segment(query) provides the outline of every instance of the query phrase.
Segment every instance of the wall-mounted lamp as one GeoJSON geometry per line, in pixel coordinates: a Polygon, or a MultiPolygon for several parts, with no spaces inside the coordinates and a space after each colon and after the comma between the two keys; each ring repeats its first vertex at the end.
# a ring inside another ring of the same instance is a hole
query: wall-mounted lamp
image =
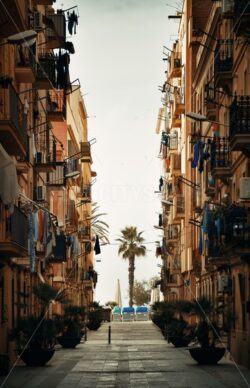
{"type": "Polygon", "coordinates": [[[8,37],[6,42],[0,44],[0,46],[2,46],[6,44],[26,44],[27,46],[31,46],[35,43],[37,35],[37,32],[36,32],[32,30],[27,30],[10,36],[8,37]]]}
{"type": "Polygon", "coordinates": [[[227,124],[212,120],[208,119],[206,116],[193,112],[187,112],[185,116],[190,119],[194,121],[203,122],[207,122],[216,124],[221,125],[227,127],[229,127],[229,125],[227,124]]]}

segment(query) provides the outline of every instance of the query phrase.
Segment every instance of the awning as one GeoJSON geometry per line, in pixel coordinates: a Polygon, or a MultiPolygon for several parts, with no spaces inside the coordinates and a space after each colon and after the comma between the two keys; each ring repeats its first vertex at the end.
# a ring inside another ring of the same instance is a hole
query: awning
{"type": "Polygon", "coordinates": [[[20,192],[18,184],[16,168],[14,162],[7,153],[4,149],[0,143],[0,183],[1,181],[0,188],[0,196],[2,201],[4,205],[9,205],[13,204],[18,197],[20,192]]]}

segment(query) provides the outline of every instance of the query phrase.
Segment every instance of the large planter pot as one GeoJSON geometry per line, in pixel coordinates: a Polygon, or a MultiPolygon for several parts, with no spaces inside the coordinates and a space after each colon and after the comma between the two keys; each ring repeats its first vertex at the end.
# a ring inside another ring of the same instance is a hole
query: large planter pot
{"type": "Polygon", "coordinates": [[[66,348],[74,348],[80,343],[81,339],[81,337],[80,336],[76,337],[59,336],[57,339],[59,344],[63,347],[66,348]]]}
{"type": "Polygon", "coordinates": [[[217,364],[220,359],[224,356],[225,352],[225,348],[214,347],[202,348],[196,347],[198,348],[190,348],[188,349],[192,358],[199,364],[202,365],[213,365],[217,364]]]}
{"type": "Polygon", "coordinates": [[[95,330],[95,331],[99,329],[101,325],[101,323],[99,322],[90,322],[87,324],[87,328],[90,330],[95,330]]]}
{"type": "Polygon", "coordinates": [[[169,342],[170,342],[176,347],[184,347],[188,346],[188,345],[190,342],[190,340],[186,338],[182,337],[176,337],[178,336],[174,337],[174,336],[169,338],[169,342]]]}
{"type": "Polygon", "coordinates": [[[54,355],[55,349],[25,349],[23,352],[19,350],[20,357],[24,363],[28,366],[43,366],[48,363],[48,362],[52,357],[54,355]]]}

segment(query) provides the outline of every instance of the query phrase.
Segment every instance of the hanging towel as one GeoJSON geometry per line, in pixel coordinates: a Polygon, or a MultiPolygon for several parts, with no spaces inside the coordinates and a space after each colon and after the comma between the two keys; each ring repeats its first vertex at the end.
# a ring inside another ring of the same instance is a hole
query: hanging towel
{"type": "Polygon", "coordinates": [[[101,253],[100,245],[99,240],[98,234],[97,236],[96,234],[95,247],[94,245],[95,254],[97,255],[101,253]]]}
{"type": "Polygon", "coordinates": [[[194,155],[193,159],[191,163],[191,167],[194,168],[196,168],[197,167],[200,155],[200,141],[198,141],[194,146],[194,155]]]}

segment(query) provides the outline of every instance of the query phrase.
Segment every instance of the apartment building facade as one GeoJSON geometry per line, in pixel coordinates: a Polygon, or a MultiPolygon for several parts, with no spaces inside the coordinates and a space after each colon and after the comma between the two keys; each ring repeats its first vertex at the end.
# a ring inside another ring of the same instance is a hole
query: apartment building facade
{"type": "Polygon", "coordinates": [[[180,13],[179,36],[167,58],[168,65],[167,78],[163,86],[163,106],[160,111],[166,125],[157,125],[161,133],[161,144],[163,163],[169,167],[163,170],[161,193],[163,206],[163,239],[161,256],[163,260],[162,283],[165,300],[176,298],[192,299],[205,296],[217,306],[225,306],[219,320],[223,323],[228,336],[228,347],[236,362],[250,367],[250,321],[249,304],[250,298],[249,265],[250,250],[249,169],[249,71],[248,28],[250,9],[247,1],[210,1],[186,0],[180,13]],[[177,135],[180,146],[175,149],[180,161],[179,169],[175,175],[175,163],[172,155],[173,129],[177,135]],[[181,220],[179,229],[175,228],[175,246],[170,231],[178,213],[181,220]],[[174,285],[171,275],[175,275],[174,262],[179,262],[178,275],[174,285]],[[177,199],[183,194],[184,200],[177,199]],[[176,257],[176,246],[179,250],[176,257]]]}
{"type": "MultiPolygon", "coordinates": [[[[9,356],[12,362],[16,359],[15,345],[9,339],[9,333],[18,322],[19,318],[39,313],[32,291],[34,285],[44,282],[65,291],[70,304],[87,307],[93,300],[94,289],[97,281],[97,274],[94,268],[93,246],[95,237],[91,230],[91,192],[92,178],[96,175],[91,169],[91,143],[88,138],[87,113],[80,90],[80,85],[72,84],[70,80],[69,68],[70,56],[74,54],[73,42],[66,40],[66,33],[73,34],[70,15],[74,10],[74,18],[79,16],[77,8],[70,10],[53,10],[53,0],[9,0],[7,5],[2,1],[0,5],[0,198],[0,357],[9,356]]],[[[60,306],[54,303],[49,314],[60,313],[60,306]]]]}

